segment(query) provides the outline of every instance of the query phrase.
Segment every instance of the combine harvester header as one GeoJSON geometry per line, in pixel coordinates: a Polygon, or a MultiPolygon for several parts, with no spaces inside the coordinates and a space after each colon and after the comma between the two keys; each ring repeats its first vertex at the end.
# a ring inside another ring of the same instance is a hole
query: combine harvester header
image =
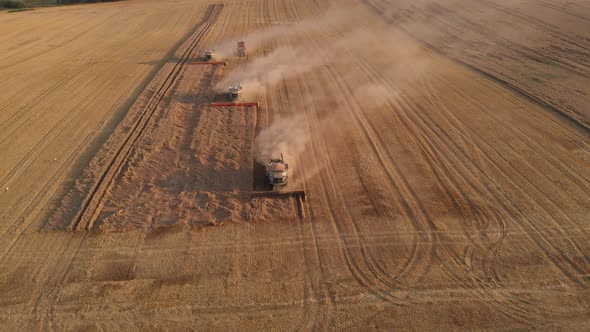
{"type": "Polygon", "coordinates": [[[254,107],[259,108],[259,102],[214,102],[210,104],[212,105],[210,106],[217,107],[228,107],[235,106],[254,107]]]}

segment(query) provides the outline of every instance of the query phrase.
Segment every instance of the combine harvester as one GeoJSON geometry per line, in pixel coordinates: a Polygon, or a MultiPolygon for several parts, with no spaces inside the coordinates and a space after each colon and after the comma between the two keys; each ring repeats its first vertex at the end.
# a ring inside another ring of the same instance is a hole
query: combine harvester
{"type": "Polygon", "coordinates": [[[304,201],[305,199],[305,190],[282,190],[288,183],[288,172],[289,168],[287,163],[284,162],[283,154],[281,152],[281,158],[270,159],[265,168],[268,182],[272,187],[272,191],[255,191],[252,193],[252,197],[280,197],[291,196],[296,197],[304,201]]]}
{"type": "Polygon", "coordinates": [[[206,61],[212,61],[215,56],[215,51],[211,50],[205,50],[203,56],[203,57],[205,60],[206,61]]]}
{"type": "Polygon", "coordinates": [[[254,107],[258,110],[259,106],[259,102],[235,102],[242,97],[242,92],[243,88],[240,83],[233,85],[229,86],[227,90],[227,99],[229,99],[229,102],[213,102],[210,106],[217,107],[242,106],[249,107],[254,107]]]}
{"type": "Polygon", "coordinates": [[[238,41],[237,46],[237,50],[238,54],[240,57],[244,57],[247,55],[246,50],[245,41],[238,41]]]}
{"type": "Polygon", "coordinates": [[[216,58],[216,54],[214,50],[205,50],[202,57],[203,61],[198,61],[190,62],[190,64],[195,65],[222,65],[226,66],[227,65],[227,61],[212,61],[216,58]]]}
{"type": "Polygon", "coordinates": [[[242,94],[242,88],[241,84],[237,83],[239,84],[232,85],[228,87],[228,91],[227,95],[229,100],[232,101],[234,101],[240,98],[242,94]]]}

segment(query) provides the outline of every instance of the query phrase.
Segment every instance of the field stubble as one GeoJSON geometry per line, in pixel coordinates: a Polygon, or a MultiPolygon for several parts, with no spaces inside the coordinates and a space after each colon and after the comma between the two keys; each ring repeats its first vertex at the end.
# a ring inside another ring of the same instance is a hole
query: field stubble
{"type": "MultiPolygon", "coordinates": [[[[7,218],[15,225],[2,224],[7,233],[2,264],[2,320],[11,326],[70,328],[180,327],[186,325],[232,329],[310,329],[368,327],[391,329],[587,327],[590,262],[588,258],[588,135],[532,101],[425,48],[398,31],[369,8],[345,1],[335,10],[328,1],[251,1],[229,1],[214,17],[202,7],[203,22],[158,73],[93,160],[43,232],[28,226],[20,218],[7,218]],[[263,141],[254,137],[277,137],[276,131],[284,132],[283,145],[294,166],[298,184],[306,187],[308,196],[301,214],[296,199],[250,198],[256,159],[263,141]],[[184,65],[205,47],[243,38],[256,41],[245,60],[232,57],[228,67],[184,65]],[[263,103],[258,113],[251,108],[218,108],[207,106],[218,92],[218,82],[239,78],[256,92],[247,96],[263,103]],[[86,196],[93,208],[75,227],[82,232],[63,232],[66,224],[75,219],[86,196]],[[269,28],[287,22],[290,28],[269,28]]],[[[33,218],[32,225],[43,225],[43,219],[33,218]]],[[[7,57],[17,63],[17,55],[7,57]]]]}

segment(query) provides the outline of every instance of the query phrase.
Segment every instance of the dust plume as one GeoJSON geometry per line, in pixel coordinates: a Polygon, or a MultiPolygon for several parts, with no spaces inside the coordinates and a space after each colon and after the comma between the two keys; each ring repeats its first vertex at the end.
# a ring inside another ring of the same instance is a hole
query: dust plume
{"type": "Polygon", "coordinates": [[[315,49],[306,46],[301,45],[297,46],[284,46],[276,49],[266,56],[258,58],[248,63],[241,68],[233,71],[226,77],[218,82],[215,87],[219,91],[224,91],[230,84],[241,83],[244,88],[244,92],[254,94],[262,93],[266,86],[272,86],[285,79],[304,74],[328,61],[333,57],[333,50],[329,48],[315,49]],[[313,49],[312,53],[309,49],[313,49]]]}
{"type": "MultiPolygon", "coordinates": [[[[295,115],[279,119],[263,130],[255,139],[255,160],[264,166],[271,158],[278,158],[283,154],[285,160],[289,165],[291,175],[299,167],[298,162],[312,143],[312,137],[302,110],[306,108],[311,108],[315,104],[324,104],[329,96],[320,94],[307,96],[301,105],[295,107],[295,115]]],[[[388,102],[395,102],[399,94],[397,90],[374,83],[366,83],[353,90],[352,97],[358,100],[365,100],[364,110],[370,112],[378,109],[388,102]]],[[[344,111],[341,106],[333,108],[327,108],[321,119],[314,124],[329,133],[331,128],[337,128],[347,124],[348,119],[339,115],[344,111]]],[[[323,167],[319,165],[306,164],[305,173],[298,170],[297,178],[292,178],[289,183],[293,187],[298,187],[305,181],[316,175],[323,167]]]]}
{"type": "MultiPolygon", "coordinates": [[[[281,28],[274,28],[265,32],[259,32],[260,40],[267,38],[284,38],[290,42],[280,46],[267,54],[253,59],[232,72],[216,85],[216,89],[222,90],[239,81],[244,86],[244,93],[260,95],[268,89],[272,89],[279,83],[313,71],[340,65],[348,66],[349,70],[339,73],[339,79],[350,89],[345,98],[335,96],[329,90],[315,88],[310,94],[305,95],[299,103],[289,99],[289,106],[294,115],[282,118],[260,132],[255,141],[255,160],[264,165],[272,158],[278,158],[282,152],[292,171],[297,167],[297,163],[313,142],[303,110],[315,105],[319,118],[313,125],[329,132],[332,128],[345,128],[351,125],[349,116],[341,116],[349,113],[350,102],[355,102],[362,112],[376,112],[385,104],[398,105],[399,88],[414,81],[428,70],[430,64],[420,48],[397,47],[399,39],[404,37],[386,25],[373,22],[369,24],[358,24],[349,15],[333,15],[333,22],[341,24],[348,20],[345,28],[335,29],[328,23],[306,22],[299,31],[295,29],[287,31],[281,28]],[[322,43],[313,38],[307,38],[306,33],[319,28],[331,30],[326,42],[322,43]],[[382,75],[388,81],[381,81],[367,74],[367,70],[379,71],[372,76],[382,75]],[[286,39],[283,33],[291,37],[286,39]],[[339,99],[350,99],[346,102],[339,99]]],[[[306,164],[305,175],[299,173],[292,183],[302,181],[316,174],[322,167],[306,164]]]]}
{"type": "Polygon", "coordinates": [[[246,48],[248,53],[254,53],[266,44],[276,39],[309,33],[322,28],[326,24],[336,27],[349,23],[354,16],[359,5],[353,6],[340,6],[332,5],[321,15],[296,22],[287,24],[275,25],[271,28],[263,29],[251,32],[234,39],[222,41],[212,46],[212,47],[221,58],[224,58],[236,55],[237,49],[237,41],[246,41],[246,48]]]}
{"type": "Polygon", "coordinates": [[[310,142],[310,137],[305,126],[305,120],[303,115],[299,114],[286,118],[280,119],[264,130],[256,137],[255,142],[256,151],[255,154],[256,161],[262,164],[266,164],[269,159],[281,157],[281,152],[286,160],[293,164],[293,161],[304,151],[306,146],[310,142]]]}

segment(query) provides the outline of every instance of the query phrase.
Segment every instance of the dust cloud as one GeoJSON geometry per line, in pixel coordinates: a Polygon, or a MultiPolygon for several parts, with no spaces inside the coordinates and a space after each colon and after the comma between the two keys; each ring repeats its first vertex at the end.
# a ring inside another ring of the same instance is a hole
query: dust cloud
{"type": "Polygon", "coordinates": [[[293,165],[298,156],[305,151],[307,145],[311,138],[308,133],[303,115],[298,114],[287,118],[280,119],[272,124],[270,127],[264,129],[255,139],[256,152],[255,156],[257,163],[266,164],[270,158],[279,158],[282,153],[286,160],[293,165]]]}
{"type": "MultiPolygon", "coordinates": [[[[214,87],[219,91],[225,91],[229,85],[240,82],[244,88],[244,93],[251,97],[258,96],[282,82],[331,65],[344,63],[352,69],[342,75],[343,80],[355,82],[350,95],[354,99],[363,101],[362,108],[363,112],[377,112],[382,105],[389,102],[394,103],[399,96],[399,91],[397,87],[412,81],[428,69],[429,62],[418,48],[396,48],[396,40],[403,37],[384,24],[375,23],[367,24],[355,21],[354,14],[359,8],[355,7],[332,9],[316,19],[256,32],[244,38],[250,52],[259,45],[272,41],[281,41],[280,45],[264,55],[259,55],[230,73],[214,87]],[[396,82],[388,85],[368,80],[366,74],[361,75],[363,62],[370,61],[372,65],[379,65],[381,73],[396,82]],[[314,42],[307,35],[327,31],[331,39],[325,43],[314,42]]],[[[316,89],[311,94],[304,96],[303,106],[290,102],[290,108],[294,115],[281,118],[260,132],[255,139],[255,159],[262,164],[266,164],[269,159],[279,157],[283,153],[285,161],[289,163],[291,171],[296,167],[296,163],[312,141],[303,111],[311,104],[324,104],[334,97],[326,94],[320,89],[316,89]]],[[[337,115],[345,105],[338,104],[322,110],[321,120],[313,125],[326,129],[345,125],[348,118],[337,115]]],[[[311,171],[306,164],[305,177],[310,177],[320,170],[313,165],[311,171]]]]}
{"type": "Polygon", "coordinates": [[[237,55],[237,41],[241,40],[246,42],[246,48],[248,53],[254,53],[268,43],[279,38],[283,38],[312,32],[321,29],[323,25],[329,24],[335,28],[348,23],[353,19],[357,8],[361,5],[353,6],[338,6],[334,5],[326,10],[325,13],[317,17],[296,22],[289,24],[276,25],[271,28],[254,31],[234,39],[222,41],[212,46],[212,47],[220,57],[228,57],[237,55]]]}

